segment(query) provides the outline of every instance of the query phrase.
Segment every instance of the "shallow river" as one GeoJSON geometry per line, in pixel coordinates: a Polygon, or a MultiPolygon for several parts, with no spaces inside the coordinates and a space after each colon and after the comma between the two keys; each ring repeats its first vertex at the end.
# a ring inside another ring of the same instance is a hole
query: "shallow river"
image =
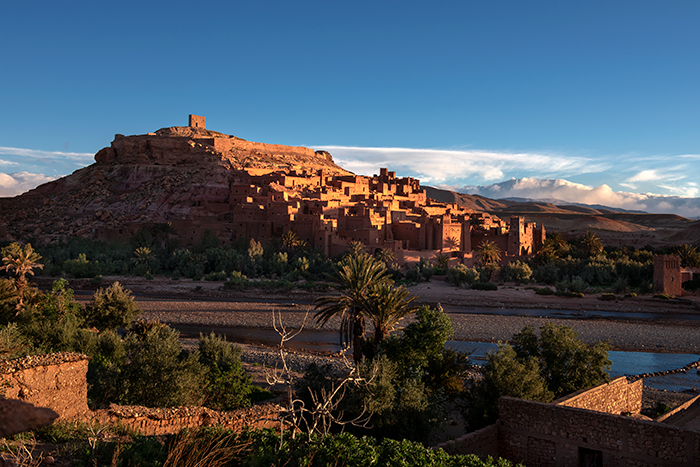
{"type": "MultiPolygon", "coordinates": [[[[610,351],[609,355],[612,362],[611,376],[636,375],[680,368],[692,362],[700,360],[700,355],[693,354],[615,351],[610,351]]],[[[200,332],[207,333],[212,331],[226,335],[227,339],[232,342],[273,346],[279,343],[279,337],[273,329],[254,327],[218,327],[191,325],[173,325],[182,333],[182,337],[198,337],[200,332]]],[[[305,329],[300,335],[285,344],[287,348],[298,350],[307,350],[325,353],[331,353],[340,351],[337,331],[310,329],[305,329]]],[[[700,376],[695,369],[685,373],[655,377],[645,379],[645,386],[673,391],[700,390],[700,376]]],[[[447,346],[463,352],[471,352],[470,359],[479,365],[485,362],[487,353],[496,349],[498,344],[467,341],[448,341],[447,346]]]]}

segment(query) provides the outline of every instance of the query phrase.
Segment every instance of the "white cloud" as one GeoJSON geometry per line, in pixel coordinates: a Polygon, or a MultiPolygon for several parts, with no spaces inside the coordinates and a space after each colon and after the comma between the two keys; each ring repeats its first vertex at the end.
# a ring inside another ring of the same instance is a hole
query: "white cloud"
{"type": "Polygon", "coordinates": [[[51,177],[41,174],[36,174],[24,172],[10,174],[0,173],[0,197],[10,197],[18,195],[30,190],[40,185],[57,179],[59,177],[51,177]]]}
{"type": "Polygon", "coordinates": [[[55,151],[45,151],[32,149],[5,147],[0,146],[0,154],[13,155],[32,158],[42,160],[47,159],[66,160],[70,160],[82,163],[89,164],[93,162],[94,158],[94,154],[88,153],[67,152],[55,151]]]}
{"type": "Polygon", "coordinates": [[[487,182],[502,179],[509,174],[524,172],[541,177],[568,176],[586,173],[601,172],[610,168],[610,164],[586,157],[563,156],[559,154],[514,153],[474,150],[440,149],[385,148],[334,146],[312,146],[315,148],[329,151],[337,164],[358,174],[371,175],[378,172],[382,166],[405,176],[409,175],[418,178],[425,184],[435,184],[454,183],[460,180],[464,183],[468,179],[474,182],[487,182]]]}
{"type": "MultiPolygon", "coordinates": [[[[492,198],[526,198],[538,200],[560,200],[564,202],[594,205],[599,205],[630,210],[638,210],[653,213],[673,213],[692,218],[700,217],[700,198],[692,197],[670,196],[645,193],[634,193],[615,191],[605,183],[599,186],[590,186],[559,179],[547,179],[523,178],[486,186],[469,186],[456,190],[461,192],[480,195],[492,198]]],[[[686,193],[698,193],[697,183],[687,187],[686,193]]]]}

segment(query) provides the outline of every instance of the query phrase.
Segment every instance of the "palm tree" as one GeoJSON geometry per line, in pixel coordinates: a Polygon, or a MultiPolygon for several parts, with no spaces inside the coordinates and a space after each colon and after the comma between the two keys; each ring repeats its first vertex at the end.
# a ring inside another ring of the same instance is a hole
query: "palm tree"
{"type": "Polygon", "coordinates": [[[43,269],[43,264],[38,262],[42,257],[32,249],[31,244],[27,244],[23,247],[16,242],[11,244],[3,250],[3,257],[2,259],[3,265],[0,269],[12,273],[14,270],[15,280],[15,286],[17,290],[18,301],[17,306],[18,314],[24,307],[24,295],[27,284],[26,276],[34,274],[33,269],[43,269]]]}
{"type": "Polygon", "coordinates": [[[348,245],[348,249],[346,254],[349,256],[356,256],[366,254],[366,248],[364,244],[360,241],[350,241],[348,245]]]}
{"type": "Polygon", "coordinates": [[[166,223],[161,223],[154,225],[152,229],[154,238],[159,244],[162,249],[169,252],[172,248],[172,244],[171,239],[172,236],[177,236],[177,231],[172,224],[173,223],[168,222],[166,223]]]}
{"type": "Polygon", "coordinates": [[[487,265],[496,264],[500,262],[501,258],[501,250],[495,242],[486,240],[482,242],[477,246],[476,251],[478,256],[483,264],[487,265]]]}
{"type": "Polygon", "coordinates": [[[154,258],[153,253],[151,249],[147,247],[138,247],[134,252],[134,256],[131,261],[137,269],[139,271],[144,271],[139,273],[144,273],[148,271],[152,262],[154,258]]]}
{"type": "Polygon", "coordinates": [[[364,312],[368,318],[372,321],[375,331],[374,331],[373,354],[375,354],[379,345],[384,339],[404,317],[415,310],[419,307],[410,305],[417,297],[409,297],[409,292],[402,286],[398,288],[387,282],[371,288],[369,296],[362,300],[364,312]]]}
{"type": "Polygon", "coordinates": [[[337,267],[332,279],[336,284],[335,288],[340,291],[340,295],[323,297],[318,298],[314,303],[318,311],[315,317],[320,326],[324,325],[332,318],[338,315],[341,319],[340,336],[341,346],[352,345],[353,349],[353,357],[356,362],[360,362],[362,355],[362,344],[365,334],[365,313],[364,306],[369,295],[374,287],[390,282],[390,277],[384,264],[366,254],[347,256],[337,267]]]}
{"type": "Polygon", "coordinates": [[[388,249],[378,249],[374,254],[375,258],[380,261],[384,263],[385,265],[392,261],[396,259],[395,251],[388,249]]]}
{"type": "Polygon", "coordinates": [[[449,266],[450,256],[449,256],[442,254],[439,254],[435,255],[434,259],[436,266],[446,272],[448,270],[449,266]]]}
{"type": "Polygon", "coordinates": [[[603,245],[602,241],[595,233],[591,231],[587,231],[580,239],[580,246],[584,254],[589,257],[599,254],[603,251],[603,245]]]}
{"type": "Polygon", "coordinates": [[[282,248],[287,251],[293,251],[297,248],[302,248],[306,246],[306,242],[298,238],[298,236],[292,230],[285,232],[281,239],[282,244],[282,248]]]}
{"type": "Polygon", "coordinates": [[[700,254],[695,247],[688,244],[684,244],[674,247],[672,250],[674,254],[680,257],[681,262],[681,266],[685,268],[693,268],[700,267],[700,254]]]}

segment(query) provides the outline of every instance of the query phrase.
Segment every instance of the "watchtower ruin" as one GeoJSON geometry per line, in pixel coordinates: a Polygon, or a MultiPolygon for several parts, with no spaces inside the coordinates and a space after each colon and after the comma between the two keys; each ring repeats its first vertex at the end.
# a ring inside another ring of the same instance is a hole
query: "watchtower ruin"
{"type": "Polygon", "coordinates": [[[654,290],[658,293],[663,293],[675,296],[680,296],[683,292],[681,278],[681,270],[680,257],[673,255],[658,255],[654,257],[654,290]]]}
{"type": "Polygon", "coordinates": [[[189,117],[189,127],[194,128],[202,129],[206,129],[205,117],[203,116],[194,115],[190,114],[189,117]]]}

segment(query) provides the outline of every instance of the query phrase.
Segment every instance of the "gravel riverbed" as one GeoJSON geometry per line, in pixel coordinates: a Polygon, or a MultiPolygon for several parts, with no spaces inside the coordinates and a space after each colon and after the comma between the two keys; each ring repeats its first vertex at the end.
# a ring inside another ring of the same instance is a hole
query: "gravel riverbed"
{"type": "MultiPolygon", "coordinates": [[[[547,321],[572,327],[583,341],[591,344],[603,340],[608,340],[614,350],[690,353],[700,353],[700,327],[656,323],[652,320],[631,322],[618,320],[559,318],[462,313],[448,313],[453,321],[455,340],[491,342],[506,341],[528,324],[538,329],[547,321]]],[[[304,324],[308,328],[315,328],[314,311],[308,305],[288,304],[281,305],[262,301],[233,302],[229,301],[196,301],[176,300],[138,300],[139,306],[143,309],[142,318],[171,324],[192,325],[215,328],[220,327],[249,327],[272,328],[274,310],[287,328],[297,328],[304,324]]],[[[323,329],[338,330],[339,320],[334,318],[323,329]]],[[[410,316],[401,323],[406,325],[414,317],[410,316]]]]}

